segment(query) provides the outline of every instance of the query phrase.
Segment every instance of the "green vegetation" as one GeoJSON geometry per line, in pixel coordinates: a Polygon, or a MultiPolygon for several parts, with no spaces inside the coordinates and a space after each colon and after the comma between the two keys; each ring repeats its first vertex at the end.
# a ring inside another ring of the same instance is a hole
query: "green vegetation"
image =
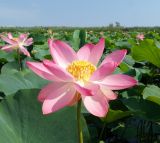
{"type": "MultiPolygon", "coordinates": [[[[114,27],[90,28],[78,28],[81,30],[75,30],[77,28],[57,27],[44,27],[22,28],[24,27],[11,28],[1,27],[0,32],[13,32],[15,36],[20,33],[29,32],[35,43],[27,48],[31,54],[31,58],[21,55],[22,71],[19,71],[19,66],[17,60],[17,52],[7,53],[1,50],[0,53],[0,105],[0,143],[16,143],[16,141],[20,143],[28,142],[41,143],[50,143],[54,142],[63,143],[76,143],[76,126],[74,114],[75,110],[75,106],[64,109],[46,117],[41,115],[41,107],[36,100],[37,92],[49,82],[37,76],[26,67],[26,61],[41,61],[45,59],[51,59],[51,56],[49,52],[47,41],[50,38],[63,40],[70,44],[78,52],[79,47],[89,42],[97,43],[100,37],[104,37],[106,47],[102,59],[108,54],[117,49],[127,49],[128,52],[126,57],[114,73],[122,73],[132,76],[138,80],[139,84],[132,88],[126,90],[116,91],[118,95],[118,99],[110,102],[110,108],[107,116],[101,119],[89,114],[84,108],[83,110],[85,139],[85,143],[111,143],[129,143],[133,142],[148,143],[157,143],[159,142],[158,138],[160,134],[160,62],[160,27],[155,27],[151,28],[145,27],[136,27],[132,28],[114,27]],[[143,33],[145,37],[144,40],[140,40],[135,37],[140,33],[143,33]]],[[[6,44],[2,41],[0,41],[0,46],[6,44]]]]}

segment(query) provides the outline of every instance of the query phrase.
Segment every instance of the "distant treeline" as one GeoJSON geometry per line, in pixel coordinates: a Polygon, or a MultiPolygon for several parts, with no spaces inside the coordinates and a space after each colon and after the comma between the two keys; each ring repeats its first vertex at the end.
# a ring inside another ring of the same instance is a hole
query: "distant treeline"
{"type": "Polygon", "coordinates": [[[70,32],[75,30],[77,29],[81,29],[89,31],[98,31],[96,32],[105,31],[131,31],[144,32],[151,31],[160,32],[160,26],[152,27],[126,27],[120,26],[114,27],[110,26],[104,27],[43,27],[40,26],[36,27],[0,27],[0,33],[3,32],[36,32],[36,33],[38,32],[43,33],[50,29],[56,32],[57,31],[70,31],[70,32]]]}

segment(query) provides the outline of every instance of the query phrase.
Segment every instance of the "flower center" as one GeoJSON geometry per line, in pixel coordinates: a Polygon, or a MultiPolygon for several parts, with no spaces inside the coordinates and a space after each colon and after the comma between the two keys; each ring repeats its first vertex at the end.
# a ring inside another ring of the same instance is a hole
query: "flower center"
{"type": "Polygon", "coordinates": [[[88,81],[90,77],[96,69],[96,67],[92,64],[86,61],[74,61],[67,67],[67,71],[74,76],[76,80],[83,82],[88,81]]]}
{"type": "Polygon", "coordinates": [[[23,46],[23,42],[19,41],[19,39],[17,38],[12,38],[12,41],[13,39],[16,43],[17,41],[17,45],[13,48],[17,50],[18,48],[19,50],[19,46],[23,46]]]}
{"type": "Polygon", "coordinates": [[[13,38],[11,39],[17,42],[18,40],[18,38],[13,38]]]}

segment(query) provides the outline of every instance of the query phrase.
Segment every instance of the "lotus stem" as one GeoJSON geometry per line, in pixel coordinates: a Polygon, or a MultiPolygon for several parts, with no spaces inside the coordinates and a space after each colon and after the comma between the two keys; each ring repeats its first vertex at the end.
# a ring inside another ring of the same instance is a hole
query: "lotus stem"
{"type": "Polygon", "coordinates": [[[17,51],[18,62],[19,66],[19,69],[21,72],[22,68],[20,53],[19,48],[17,51]]]}
{"type": "Polygon", "coordinates": [[[83,135],[81,123],[81,101],[82,103],[81,98],[77,104],[77,121],[78,135],[78,140],[79,142],[77,143],[83,143],[83,135]]]}

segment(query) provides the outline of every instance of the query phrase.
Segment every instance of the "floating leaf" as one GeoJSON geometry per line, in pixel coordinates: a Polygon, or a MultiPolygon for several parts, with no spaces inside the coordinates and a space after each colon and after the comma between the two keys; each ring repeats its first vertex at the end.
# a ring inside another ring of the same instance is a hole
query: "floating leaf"
{"type": "Polygon", "coordinates": [[[135,60],[140,61],[146,61],[150,62],[158,67],[160,67],[160,49],[156,46],[154,41],[150,39],[147,39],[141,42],[140,43],[139,45],[135,45],[131,50],[132,52],[132,56],[135,60]]]}
{"type": "MultiPolygon", "coordinates": [[[[33,89],[35,90],[22,90],[18,92],[14,95],[6,97],[6,100],[3,100],[0,105],[0,138],[1,136],[0,142],[3,143],[54,143],[52,142],[59,143],[78,143],[77,138],[76,115],[76,108],[72,107],[65,108],[53,114],[47,115],[42,115],[41,106],[39,102],[37,100],[37,95],[39,91],[40,90],[33,89]]],[[[89,140],[85,122],[83,122],[84,127],[85,131],[84,136],[85,140],[83,141],[88,142],[88,139],[89,140]]]]}
{"type": "Polygon", "coordinates": [[[142,95],[143,93],[143,98],[151,101],[156,103],[160,105],[160,88],[154,85],[149,85],[151,86],[146,87],[143,92],[142,95]]]}
{"type": "MultiPolygon", "coordinates": [[[[2,69],[2,74],[0,76],[0,92],[4,92],[5,95],[9,95],[17,92],[18,90],[23,89],[31,89],[35,88],[40,89],[45,85],[49,82],[48,81],[41,78],[31,71],[27,69],[23,70],[24,71],[19,71],[13,68],[10,67],[12,67],[11,64],[6,64],[2,69]]],[[[13,65],[14,68],[17,65],[13,65]]]]}
{"type": "Polygon", "coordinates": [[[115,110],[109,109],[109,112],[108,112],[106,117],[101,119],[103,120],[103,121],[107,123],[111,123],[123,118],[131,115],[132,112],[131,111],[127,111],[115,110]]]}

